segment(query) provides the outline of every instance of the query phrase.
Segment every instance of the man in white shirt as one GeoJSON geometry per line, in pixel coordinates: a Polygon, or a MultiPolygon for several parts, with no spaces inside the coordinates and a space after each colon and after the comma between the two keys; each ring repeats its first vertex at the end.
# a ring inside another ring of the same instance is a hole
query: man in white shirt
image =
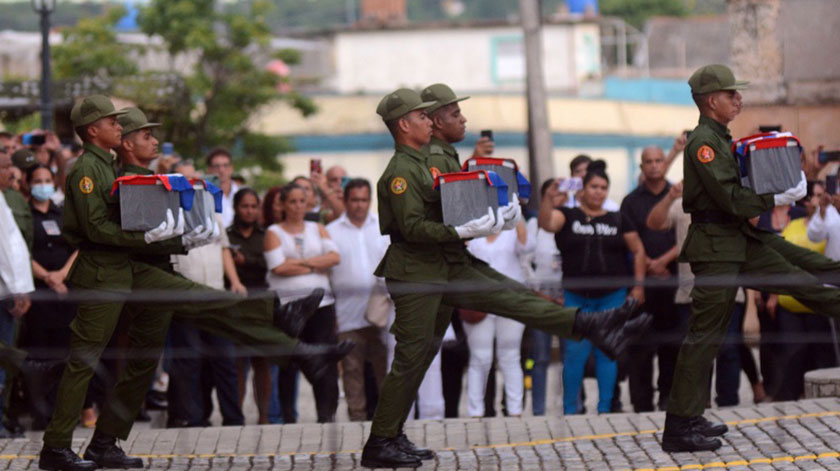
{"type": "Polygon", "coordinates": [[[233,222],[234,216],[233,197],[240,188],[232,179],[234,171],[232,156],[227,149],[219,147],[211,150],[206,159],[207,167],[207,172],[218,176],[219,182],[219,186],[222,190],[223,194],[222,199],[222,219],[225,228],[229,227],[233,222]]]}
{"type": "Polygon", "coordinates": [[[826,241],[825,252],[825,256],[835,260],[840,260],[840,214],[837,209],[832,203],[831,195],[826,192],[820,202],[819,210],[814,213],[808,225],[807,232],[808,239],[812,242],[817,242],[826,241]]]}
{"type": "Polygon", "coordinates": [[[371,197],[371,187],[367,179],[351,179],[345,187],[343,199],[346,211],[326,228],[337,247],[342,261],[331,269],[330,278],[336,302],[336,313],[339,341],[352,340],[357,345],[342,361],[344,391],[347,401],[350,421],[368,421],[368,406],[365,391],[365,362],[371,362],[378,390],[385,376],[387,352],[383,337],[383,327],[372,324],[367,318],[369,305],[372,312],[382,305],[374,301],[382,301],[385,293],[384,280],[373,275],[374,270],[384,254],[389,244],[389,238],[380,234],[378,218],[369,212],[371,197]],[[380,293],[373,297],[371,293],[380,293]]]}

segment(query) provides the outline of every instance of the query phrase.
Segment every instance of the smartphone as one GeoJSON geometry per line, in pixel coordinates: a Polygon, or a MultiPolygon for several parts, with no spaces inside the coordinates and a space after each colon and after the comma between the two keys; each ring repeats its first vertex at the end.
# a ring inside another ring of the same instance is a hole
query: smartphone
{"type": "Polygon", "coordinates": [[[310,162],[310,173],[322,173],[322,168],[321,159],[311,159],[310,162]]]}
{"type": "Polygon", "coordinates": [[[837,194],[837,182],[838,174],[828,175],[825,182],[826,186],[826,193],[832,195],[837,194]]]}
{"type": "Polygon", "coordinates": [[[46,138],[46,134],[39,134],[27,133],[22,135],[22,144],[25,145],[40,146],[45,144],[46,138]]]}
{"type": "Polygon", "coordinates": [[[840,161],[840,150],[836,150],[832,151],[820,151],[818,155],[818,161],[823,164],[834,161],[840,161]]]}
{"type": "Polygon", "coordinates": [[[487,137],[490,141],[494,141],[493,132],[492,130],[481,130],[480,133],[480,137],[487,137]]]}
{"type": "Polygon", "coordinates": [[[575,192],[580,191],[583,187],[583,182],[581,178],[577,177],[571,177],[573,178],[562,179],[558,184],[558,191],[565,192],[575,192]]]}
{"type": "Polygon", "coordinates": [[[352,179],[348,176],[343,176],[345,177],[342,177],[341,183],[340,185],[342,190],[344,190],[346,186],[351,180],[352,179]]]}
{"type": "Polygon", "coordinates": [[[172,142],[164,142],[162,145],[161,150],[161,154],[165,156],[172,155],[174,154],[174,146],[172,142]]]}
{"type": "Polygon", "coordinates": [[[759,133],[775,132],[779,132],[783,129],[781,125],[760,125],[759,128],[759,133]]]}
{"type": "Polygon", "coordinates": [[[684,129],[683,134],[686,140],[690,137],[692,130],[685,130],[684,129]]]}

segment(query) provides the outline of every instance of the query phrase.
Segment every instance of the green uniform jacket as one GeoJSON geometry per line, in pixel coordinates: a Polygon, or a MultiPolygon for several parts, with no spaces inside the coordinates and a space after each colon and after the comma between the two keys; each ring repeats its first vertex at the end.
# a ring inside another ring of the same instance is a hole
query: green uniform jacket
{"type": "Polygon", "coordinates": [[[16,223],[30,251],[32,250],[34,235],[33,219],[30,207],[23,195],[15,189],[10,188],[3,191],[7,204],[11,210],[16,223]]]}
{"type": "Polygon", "coordinates": [[[397,143],[393,156],[377,184],[377,193],[381,234],[391,235],[392,242],[375,272],[377,276],[402,281],[445,282],[449,274],[442,243],[461,241],[453,227],[443,224],[439,190],[434,189],[427,153],[397,143]]]}
{"type": "Polygon", "coordinates": [[[759,239],[756,228],[749,224],[748,219],[774,207],[774,195],[758,195],[752,189],[741,186],[738,164],[731,151],[731,136],[726,126],[702,115],[698,125],[691,133],[684,152],[684,170],[683,209],[688,213],[700,211],[713,211],[736,217],[737,221],[727,224],[691,223],[679,261],[698,262],[745,262],[747,238],[759,239]]]}
{"type": "Polygon", "coordinates": [[[120,225],[120,212],[118,195],[111,195],[111,188],[116,176],[113,154],[87,142],[81,155],[66,179],[66,195],[63,219],[63,234],[71,245],[80,249],[80,253],[71,269],[68,278],[73,285],[84,288],[126,292],[131,290],[132,276],[130,261],[131,253],[171,253],[183,250],[180,237],[150,244],[145,243],[143,231],[123,231],[120,225]]]}

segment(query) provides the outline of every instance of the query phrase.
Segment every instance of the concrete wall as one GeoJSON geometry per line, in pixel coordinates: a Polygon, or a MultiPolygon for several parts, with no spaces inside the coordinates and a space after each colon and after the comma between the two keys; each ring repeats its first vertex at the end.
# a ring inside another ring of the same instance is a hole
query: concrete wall
{"type": "MultiPolygon", "coordinates": [[[[399,86],[418,87],[437,82],[445,82],[457,89],[472,92],[503,91],[524,91],[524,52],[521,29],[513,26],[498,27],[356,31],[338,32],[334,38],[335,76],[328,81],[328,88],[342,94],[365,93],[386,93],[399,86]]],[[[600,74],[600,46],[598,25],[590,23],[546,25],[543,34],[545,76],[547,88],[553,91],[575,91],[587,77],[598,78],[600,74]]]]}

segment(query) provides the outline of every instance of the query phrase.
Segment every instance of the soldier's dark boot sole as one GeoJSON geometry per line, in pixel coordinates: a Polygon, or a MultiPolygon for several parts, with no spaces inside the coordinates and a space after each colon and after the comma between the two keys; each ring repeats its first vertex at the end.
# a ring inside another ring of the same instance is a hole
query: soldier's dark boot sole
{"type": "Polygon", "coordinates": [[[389,468],[393,469],[400,468],[417,468],[423,465],[419,459],[410,462],[406,461],[390,461],[367,458],[362,457],[361,466],[367,468],[389,468]]]}
{"type": "Polygon", "coordinates": [[[698,433],[693,433],[688,435],[673,437],[663,437],[662,444],[663,451],[670,453],[685,452],[708,451],[713,451],[719,449],[722,445],[722,441],[716,438],[710,438],[703,436],[698,433]]]}

